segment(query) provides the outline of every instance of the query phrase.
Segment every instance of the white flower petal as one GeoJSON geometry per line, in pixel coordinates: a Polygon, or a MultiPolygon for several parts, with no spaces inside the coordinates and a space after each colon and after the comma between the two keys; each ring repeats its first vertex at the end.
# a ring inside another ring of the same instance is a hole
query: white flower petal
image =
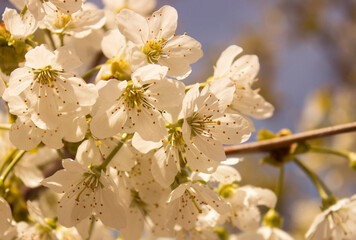
{"type": "Polygon", "coordinates": [[[224,112],[228,105],[230,105],[234,98],[235,86],[232,81],[231,81],[227,78],[221,78],[223,79],[216,80],[212,82],[208,85],[208,90],[216,96],[219,102],[219,111],[224,112]]]}
{"type": "Polygon", "coordinates": [[[14,174],[21,179],[22,182],[28,187],[33,188],[37,187],[41,185],[41,182],[44,178],[42,171],[39,170],[36,165],[32,164],[26,164],[24,167],[24,164],[18,164],[14,169],[14,174]]]}
{"type": "Polygon", "coordinates": [[[9,81],[8,87],[5,91],[3,96],[4,100],[8,101],[6,96],[17,96],[30,86],[30,85],[34,80],[34,75],[31,69],[27,68],[23,67],[25,68],[18,68],[13,71],[10,76],[9,81]]]}
{"type": "Polygon", "coordinates": [[[121,233],[125,240],[135,240],[140,239],[141,236],[144,230],[144,218],[142,214],[138,208],[134,207],[130,207],[126,209],[125,213],[127,222],[127,224],[125,228],[121,229],[120,233],[121,233]]]}
{"type": "Polygon", "coordinates": [[[120,11],[120,12],[116,17],[116,21],[118,25],[118,27],[121,33],[129,40],[138,45],[143,45],[146,41],[148,37],[148,25],[146,19],[144,18],[140,15],[131,10],[127,9],[124,9],[120,11]]]}
{"type": "Polygon", "coordinates": [[[231,108],[239,111],[247,115],[249,115],[257,119],[262,119],[271,117],[274,111],[274,106],[269,103],[260,95],[259,95],[257,91],[249,88],[244,88],[246,89],[236,89],[233,102],[231,104],[231,108]]]}
{"type": "Polygon", "coordinates": [[[153,64],[149,64],[136,70],[132,75],[132,80],[135,86],[141,86],[145,84],[151,83],[158,82],[157,84],[166,76],[168,69],[169,68],[162,66],[153,64]]]}
{"type": "Polygon", "coordinates": [[[133,152],[132,149],[133,151],[132,147],[130,148],[126,142],[125,144],[123,144],[118,153],[114,156],[109,165],[109,166],[114,168],[119,171],[130,171],[134,166],[136,162],[136,156],[133,152]]]}
{"type": "Polygon", "coordinates": [[[162,146],[162,142],[161,141],[155,142],[151,141],[147,141],[142,138],[139,133],[135,132],[135,133],[132,139],[132,145],[140,152],[145,154],[154,149],[158,148],[162,146]]]}
{"type": "Polygon", "coordinates": [[[32,14],[28,12],[21,16],[17,12],[16,10],[8,8],[6,8],[3,14],[3,21],[5,24],[6,28],[11,34],[14,38],[19,39],[24,39],[35,32],[37,28],[37,22],[33,15],[32,14]]]}
{"type": "Polygon", "coordinates": [[[241,180],[241,177],[238,171],[234,168],[233,167],[220,165],[217,169],[212,175],[220,184],[229,184],[234,182],[237,181],[237,182],[241,180]]]}
{"type": "Polygon", "coordinates": [[[169,149],[169,147],[163,148],[164,147],[161,148],[155,152],[153,160],[151,169],[152,171],[152,175],[157,182],[164,188],[168,188],[173,182],[178,172],[178,170],[175,161],[179,161],[179,157],[175,154],[176,149],[169,149]]]}
{"type": "Polygon", "coordinates": [[[157,11],[152,14],[148,21],[148,24],[150,32],[149,31],[150,38],[156,37],[159,39],[165,38],[166,39],[170,38],[175,32],[177,25],[178,15],[176,9],[170,6],[165,5],[157,11]]]}
{"type": "Polygon", "coordinates": [[[42,45],[36,47],[27,52],[25,56],[26,60],[25,65],[27,67],[35,69],[42,69],[49,65],[54,65],[51,67],[59,67],[58,64],[55,64],[57,58],[55,54],[48,49],[46,45],[42,44],[42,45]]]}
{"type": "Polygon", "coordinates": [[[80,59],[76,54],[75,50],[69,47],[65,46],[63,47],[61,47],[56,50],[55,53],[57,57],[57,61],[65,71],[70,71],[79,67],[82,65],[82,61],[80,59]]]}
{"type": "Polygon", "coordinates": [[[30,150],[37,146],[41,141],[40,134],[41,134],[39,129],[31,122],[33,121],[22,122],[20,118],[18,118],[15,123],[11,126],[10,133],[9,137],[12,144],[14,144],[17,148],[25,150],[30,150]]]}
{"type": "Polygon", "coordinates": [[[201,183],[197,183],[193,185],[193,187],[201,197],[202,200],[220,214],[223,215],[231,211],[231,206],[226,202],[218,196],[218,193],[212,190],[205,185],[199,184],[201,183]]]}
{"type": "Polygon", "coordinates": [[[184,193],[191,185],[191,183],[189,182],[185,183],[180,185],[176,188],[170,193],[170,196],[167,202],[169,203],[172,202],[177,199],[181,197],[184,193]]]}
{"type": "MultiPolygon", "coordinates": [[[[100,180],[104,186],[103,188],[96,191],[96,196],[98,203],[95,208],[96,213],[100,220],[106,225],[110,227],[114,228],[118,230],[124,228],[126,224],[126,219],[123,207],[119,203],[117,196],[113,188],[114,183],[107,178],[102,176],[100,180]]],[[[101,174],[104,175],[104,173],[101,174]]]]}
{"type": "Polygon", "coordinates": [[[141,111],[139,112],[135,109],[132,114],[132,122],[136,124],[134,124],[136,130],[144,140],[157,142],[164,138],[167,134],[167,129],[166,129],[164,120],[161,115],[157,110],[149,109],[147,109],[143,107],[141,111]]]}
{"type": "Polygon", "coordinates": [[[226,160],[226,157],[224,149],[220,141],[215,140],[198,134],[194,137],[193,137],[192,141],[199,151],[200,151],[205,155],[215,161],[222,161],[226,160]]]}
{"type": "Polygon", "coordinates": [[[119,30],[115,29],[106,33],[101,43],[101,47],[104,54],[107,58],[117,58],[121,56],[125,50],[126,46],[126,41],[125,37],[121,34],[119,30]]]}
{"type": "Polygon", "coordinates": [[[84,171],[80,165],[76,162],[70,159],[66,159],[62,161],[62,164],[65,169],[66,170],[60,170],[58,171],[53,175],[47,178],[42,181],[42,185],[45,186],[58,193],[62,193],[69,189],[73,183],[78,182],[78,180],[80,180],[82,176],[79,175],[78,172],[82,172],[84,171]]]}
{"type": "Polygon", "coordinates": [[[26,203],[27,204],[27,208],[31,217],[32,217],[39,223],[43,226],[44,226],[48,225],[45,223],[45,218],[40,207],[39,203],[34,201],[33,202],[28,200],[26,203]]]}
{"type": "Polygon", "coordinates": [[[60,11],[64,13],[69,14],[76,12],[82,8],[82,5],[83,1],[81,0],[50,0],[50,2],[54,4],[60,11]]]}
{"type": "Polygon", "coordinates": [[[194,146],[192,145],[188,145],[186,149],[186,155],[187,163],[192,170],[193,171],[207,173],[213,173],[216,169],[219,166],[220,162],[210,158],[200,151],[194,146]]]}
{"type": "Polygon", "coordinates": [[[259,58],[255,55],[244,55],[235,61],[231,67],[232,72],[230,76],[233,80],[237,82],[237,83],[242,81],[242,82],[251,80],[255,79],[259,71],[260,67],[258,59],[259,58]]]}
{"type": "Polygon", "coordinates": [[[76,157],[76,158],[78,161],[80,163],[85,166],[89,166],[90,164],[95,165],[96,165],[100,164],[101,160],[101,155],[97,146],[93,138],[89,138],[81,143],[77,150],[76,157]]]}
{"type": "Polygon", "coordinates": [[[238,55],[243,51],[241,47],[234,45],[232,45],[227,48],[227,49],[223,51],[218,60],[216,66],[214,70],[214,78],[220,78],[224,76],[228,75],[230,69],[234,59],[235,59],[237,55],[238,55]]]}

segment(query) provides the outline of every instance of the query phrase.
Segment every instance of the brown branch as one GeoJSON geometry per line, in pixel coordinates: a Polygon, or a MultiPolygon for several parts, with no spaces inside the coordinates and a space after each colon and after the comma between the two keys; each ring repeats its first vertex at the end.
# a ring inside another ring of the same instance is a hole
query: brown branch
{"type": "Polygon", "coordinates": [[[269,151],[287,147],[294,143],[303,142],[308,140],[330,136],[345,133],[352,132],[356,131],[356,122],[345,124],[304,132],[292,135],[277,138],[258,142],[254,142],[235,146],[229,146],[225,147],[226,154],[235,154],[248,153],[265,152],[269,152],[269,151]]]}

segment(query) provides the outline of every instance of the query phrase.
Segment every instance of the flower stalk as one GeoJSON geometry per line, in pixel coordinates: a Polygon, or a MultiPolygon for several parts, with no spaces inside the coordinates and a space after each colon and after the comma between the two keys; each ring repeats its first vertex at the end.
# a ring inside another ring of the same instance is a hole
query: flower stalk
{"type": "Polygon", "coordinates": [[[3,174],[1,175],[0,180],[0,185],[2,185],[5,181],[10,172],[11,172],[18,162],[19,162],[26,152],[25,150],[21,150],[12,161],[8,166],[3,174]]]}
{"type": "Polygon", "coordinates": [[[306,166],[299,160],[296,158],[295,157],[294,161],[308,176],[314,184],[318,191],[321,198],[323,202],[323,208],[328,208],[328,207],[336,202],[336,199],[329,188],[327,186],[315,173],[306,166]]]}

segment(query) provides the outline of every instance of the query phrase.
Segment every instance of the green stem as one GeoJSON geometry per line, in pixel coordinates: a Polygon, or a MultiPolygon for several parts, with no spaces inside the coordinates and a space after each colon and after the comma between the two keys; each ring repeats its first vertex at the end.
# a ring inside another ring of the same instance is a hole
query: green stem
{"type": "Polygon", "coordinates": [[[93,74],[101,69],[102,65],[103,64],[99,65],[89,70],[86,74],[81,77],[85,80],[86,80],[92,76],[92,74],[93,74]]]}
{"type": "Polygon", "coordinates": [[[310,150],[314,152],[329,154],[331,154],[347,158],[349,158],[349,152],[343,151],[341,151],[330,149],[317,146],[310,146],[310,150]]]}
{"type": "Polygon", "coordinates": [[[20,152],[12,161],[8,166],[5,171],[0,178],[0,185],[3,184],[9,174],[13,169],[16,165],[21,159],[26,152],[25,150],[21,150],[20,152]]]}
{"type": "Polygon", "coordinates": [[[25,43],[29,45],[33,48],[37,47],[36,41],[35,43],[33,40],[32,40],[28,38],[25,40],[25,43]]]}
{"type": "Polygon", "coordinates": [[[10,130],[11,126],[11,124],[0,124],[0,130],[10,130]]]}
{"type": "Polygon", "coordinates": [[[312,181],[316,187],[320,195],[320,196],[323,200],[327,200],[329,199],[328,196],[333,197],[333,195],[329,188],[326,185],[314,172],[307,167],[300,161],[296,158],[295,157],[294,161],[309,177],[312,181]]]}
{"type": "Polygon", "coordinates": [[[197,209],[199,213],[202,213],[202,211],[198,205],[195,200],[195,198],[191,193],[189,190],[186,190],[188,193],[190,197],[190,198],[197,209]]]}
{"type": "Polygon", "coordinates": [[[54,51],[56,48],[56,46],[54,41],[53,38],[51,31],[47,29],[45,29],[45,33],[48,35],[51,45],[54,51]]]}
{"type": "Polygon", "coordinates": [[[107,166],[113,158],[121,148],[122,147],[124,143],[127,139],[129,135],[128,134],[124,134],[121,140],[118,144],[112,151],[108,156],[101,164],[100,166],[99,164],[99,170],[103,170],[105,171],[107,166]]]}
{"type": "Polygon", "coordinates": [[[11,149],[6,155],[0,168],[0,172],[1,174],[7,164],[9,163],[18,150],[16,147],[15,149],[11,149]]]}
{"type": "Polygon", "coordinates": [[[21,17],[26,13],[28,9],[27,4],[25,4],[25,5],[21,11],[20,14],[21,17]]]}
{"type": "Polygon", "coordinates": [[[279,199],[282,189],[283,184],[284,170],[284,163],[280,168],[280,170],[277,184],[275,188],[275,193],[277,197],[277,199],[279,199]]]}
{"type": "Polygon", "coordinates": [[[56,150],[56,151],[61,160],[63,160],[65,158],[61,150],[59,149],[56,150]]]}
{"type": "MultiPolygon", "coordinates": [[[[199,88],[203,88],[211,81],[207,80],[206,82],[200,83],[199,88]]],[[[192,88],[192,87],[196,85],[194,84],[192,84],[185,87],[185,92],[186,92],[192,88]]]]}
{"type": "Polygon", "coordinates": [[[64,46],[64,34],[60,33],[58,34],[60,41],[60,46],[64,46]]]}
{"type": "Polygon", "coordinates": [[[90,240],[92,235],[95,223],[96,222],[95,217],[93,214],[91,217],[91,222],[89,228],[88,232],[89,230],[89,235],[87,239],[85,240],[90,240]]]}

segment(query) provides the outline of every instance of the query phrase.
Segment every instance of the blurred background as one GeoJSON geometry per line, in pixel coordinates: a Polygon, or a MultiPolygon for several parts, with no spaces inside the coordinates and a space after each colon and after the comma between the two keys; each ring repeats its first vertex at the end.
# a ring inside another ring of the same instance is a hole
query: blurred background
{"type": "MultiPolygon", "coordinates": [[[[179,15],[178,34],[186,33],[201,42],[205,57],[193,65],[193,71],[185,83],[202,82],[213,74],[213,66],[223,50],[233,43],[244,48],[244,54],[257,54],[260,60],[261,68],[255,88],[261,88],[261,94],[275,106],[275,113],[272,118],[265,120],[254,120],[257,130],[264,128],[276,132],[283,128],[288,128],[296,132],[356,121],[356,102],[353,98],[356,94],[356,2],[352,0],[336,1],[328,0],[220,0],[157,0],[157,8],[167,4],[176,8],[179,15]]],[[[296,239],[302,239],[316,214],[320,212],[320,202],[314,186],[294,164],[290,163],[286,169],[283,197],[278,207],[285,219],[283,228],[292,233],[296,239]]],[[[338,198],[349,197],[356,193],[356,172],[349,167],[347,160],[336,156],[316,154],[308,154],[302,157],[307,165],[316,170],[338,198]]],[[[277,181],[278,169],[265,165],[258,167],[261,155],[245,155],[245,160],[237,166],[243,178],[243,184],[252,184],[273,189],[277,181]]],[[[319,140],[312,143],[334,149],[356,151],[356,134],[344,134],[319,140]]],[[[3,12],[6,6],[10,6],[9,0],[0,0],[0,11],[3,12]]],[[[101,0],[90,1],[102,7],[101,0]]],[[[256,134],[249,140],[254,142],[256,134]]]]}

